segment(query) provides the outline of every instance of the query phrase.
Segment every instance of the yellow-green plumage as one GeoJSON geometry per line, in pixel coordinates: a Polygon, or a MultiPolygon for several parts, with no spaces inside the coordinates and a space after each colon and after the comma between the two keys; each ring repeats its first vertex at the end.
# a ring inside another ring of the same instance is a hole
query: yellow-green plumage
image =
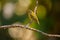
{"type": "Polygon", "coordinates": [[[28,12],[29,18],[29,19],[34,21],[38,23],[39,24],[40,24],[37,16],[36,13],[35,13],[32,11],[31,10],[29,14],[28,12]]]}

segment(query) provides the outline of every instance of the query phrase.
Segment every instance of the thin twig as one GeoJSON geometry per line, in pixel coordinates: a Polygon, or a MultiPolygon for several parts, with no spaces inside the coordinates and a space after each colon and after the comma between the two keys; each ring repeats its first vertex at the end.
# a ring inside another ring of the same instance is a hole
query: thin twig
{"type": "Polygon", "coordinates": [[[3,25],[5,26],[0,26],[0,28],[12,28],[17,27],[24,28],[34,31],[38,32],[46,36],[51,37],[60,37],[60,35],[50,34],[43,32],[43,31],[32,28],[28,27],[24,27],[24,25],[3,25]]]}
{"type": "Polygon", "coordinates": [[[34,13],[36,14],[38,6],[38,0],[36,0],[36,5],[34,9],[34,13]]]}

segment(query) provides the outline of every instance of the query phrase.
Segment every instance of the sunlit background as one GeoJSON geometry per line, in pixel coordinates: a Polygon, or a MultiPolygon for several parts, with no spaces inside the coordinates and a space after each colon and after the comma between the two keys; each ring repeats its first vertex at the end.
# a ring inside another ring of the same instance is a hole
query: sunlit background
{"type": "MultiPolygon", "coordinates": [[[[28,10],[32,10],[33,12],[35,5],[36,7],[36,2],[37,0],[0,0],[0,25],[8,25],[15,24],[20,25],[18,24],[25,25],[30,21],[30,20],[28,16],[28,12],[29,14],[28,10]]],[[[56,34],[60,34],[60,1],[58,0],[38,0],[38,2],[37,14],[36,14],[39,20],[40,25],[39,25],[35,22],[34,22],[29,26],[32,28],[36,28],[34,29],[40,30],[47,33],[56,34]]],[[[40,33],[36,32],[23,28],[15,27],[17,28],[10,28],[4,29],[0,29],[0,40],[60,40],[60,38],[56,38],[50,37],[45,36],[40,33]]]]}

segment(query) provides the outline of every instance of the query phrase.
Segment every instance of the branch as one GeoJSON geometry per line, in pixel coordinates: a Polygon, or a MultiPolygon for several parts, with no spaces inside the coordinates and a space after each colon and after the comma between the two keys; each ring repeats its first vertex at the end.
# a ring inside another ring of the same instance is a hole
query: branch
{"type": "Polygon", "coordinates": [[[37,12],[38,4],[38,0],[36,0],[36,5],[34,9],[34,13],[36,14],[37,12]]]}
{"type": "Polygon", "coordinates": [[[0,28],[12,28],[17,27],[24,28],[34,31],[38,32],[46,36],[51,37],[60,37],[60,35],[50,34],[44,32],[40,30],[34,29],[35,28],[26,27],[23,25],[3,25],[5,26],[0,26],[0,28]]]}

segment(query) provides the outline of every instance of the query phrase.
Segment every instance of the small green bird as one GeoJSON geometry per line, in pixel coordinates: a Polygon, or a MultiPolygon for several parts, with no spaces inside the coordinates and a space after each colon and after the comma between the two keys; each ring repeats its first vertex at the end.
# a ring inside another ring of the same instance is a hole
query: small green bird
{"type": "Polygon", "coordinates": [[[34,21],[40,25],[37,15],[37,10],[38,4],[38,0],[36,2],[36,7],[35,5],[34,11],[30,10],[28,10],[29,12],[28,11],[28,16],[30,20],[30,22],[25,26],[27,27],[34,21]]]}
{"type": "Polygon", "coordinates": [[[29,9],[30,13],[28,13],[29,19],[32,21],[34,21],[38,23],[39,24],[40,24],[37,16],[37,10],[38,4],[38,0],[36,2],[36,7],[35,5],[34,11],[30,10],[29,9]]]}
{"type": "Polygon", "coordinates": [[[39,24],[40,24],[37,16],[36,13],[35,13],[31,10],[29,14],[28,12],[29,19],[32,21],[34,21],[38,23],[39,24]]]}

